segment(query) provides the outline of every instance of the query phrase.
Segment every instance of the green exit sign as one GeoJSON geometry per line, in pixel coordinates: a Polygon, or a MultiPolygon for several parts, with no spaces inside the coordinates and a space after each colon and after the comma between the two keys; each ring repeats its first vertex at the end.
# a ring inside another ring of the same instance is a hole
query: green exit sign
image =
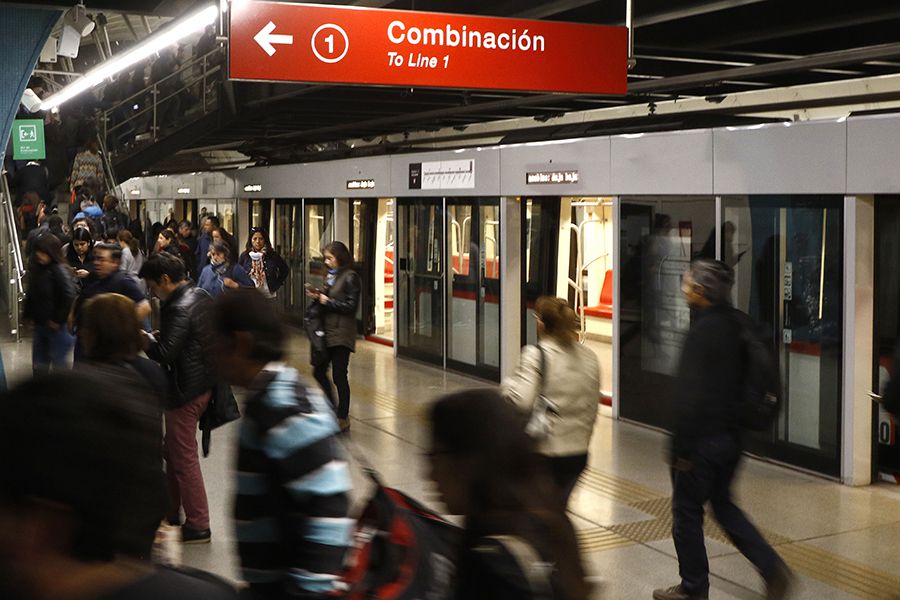
{"type": "Polygon", "coordinates": [[[39,119],[14,120],[12,129],[13,147],[13,158],[16,160],[41,160],[46,158],[44,134],[43,120],[39,119]]]}

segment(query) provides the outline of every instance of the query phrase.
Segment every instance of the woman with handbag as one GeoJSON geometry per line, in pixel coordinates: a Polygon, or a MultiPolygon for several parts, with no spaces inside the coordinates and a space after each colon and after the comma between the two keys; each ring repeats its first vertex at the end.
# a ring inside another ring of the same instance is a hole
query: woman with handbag
{"type": "Polygon", "coordinates": [[[515,373],[502,383],[502,394],[529,418],[526,430],[536,441],[538,453],[544,457],[563,500],[566,504],[576,482],[588,462],[588,448],[593,431],[599,404],[599,363],[595,353],[578,342],[576,313],[563,299],[545,296],[537,299],[535,309],[537,322],[538,344],[523,348],[519,365],[515,373]]]}
{"type": "Polygon", "coordinates": [[[351,268],[352,258],[346,245],[341,242],[332,242],[325,247],[323,253],[328,272],[324,290],[308,289],[306,294],[311,298],[317,300],[321,306],[323,315],[325,348],[327,348],[327,358],[315,365],[314,376],[335,408],[341,431],[347,431],[350,427],[349,417],[350,393],[348,374],[350,354],[355,351],[355,342],[357,334],[356,315],[361,287],[359,276],[351,268]],[[334,401],[332,386],[327,373],[330,363],[332,375],[338,396],[338,403],[334,401]]]}

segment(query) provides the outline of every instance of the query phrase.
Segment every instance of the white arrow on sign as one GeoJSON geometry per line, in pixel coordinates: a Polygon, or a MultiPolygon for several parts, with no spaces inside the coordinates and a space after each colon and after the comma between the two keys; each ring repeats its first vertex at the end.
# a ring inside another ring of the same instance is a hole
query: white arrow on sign
{"type": "Polygon", "coordinates": [[[272,34],[276,26],[271,20],[267,25],[262,28],[254,38],[254,39],[269,56],[275,55],[276,50],[273,44],[293,44],[293,35],[272,34]]]}

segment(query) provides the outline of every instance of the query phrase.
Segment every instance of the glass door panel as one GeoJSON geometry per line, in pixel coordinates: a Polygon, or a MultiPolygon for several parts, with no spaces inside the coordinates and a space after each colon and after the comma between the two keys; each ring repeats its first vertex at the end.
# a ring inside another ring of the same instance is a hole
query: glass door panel
{"type": "Polygon", "coordinates": [[[479,311],[480,361],[483,365],[497,371],[495,376],[499,377],[501,335],[500,330],[500,204],[482,204],[480,208],[480,274],[481,278],[479,311]]]}
{"type": "Polygon", "coordinates": [[[534,306],[538,297],[545,295],[556,296],[557,272],[557,260],[559,243],[560,205],[560,197],[543,197],[541,198],[522,198],[521,203],[523,214],[522,222],[526,225],[522,228],[522,260],[523,302],[522,345],[537,343],[536,322],[534,318],[534,306]]]}
{"type": "Polygon", "coordinates": [[[710,236],[715,236],[716,216],[715,199],[711,197],[622,197],[620,213],[621,281],[620,302],[620,413],[622,417],[666,429],[672,429],[673,417],[671,399],[681,351],[690,323],[690,312],[681,292],[681,277],[710,236]]]}
{"type": "Polygon", "coordinates": [[[723,198],[720,256],[735,269],[736,283],[732,294],[735,306],[753,317],[766,333],[779,358],[784,389],[784,406],[780,418],[770,431],[748,436],[748,448],[754,452],[831,475],[839,476],[843,308],[843,221],[842,198],[834,196],[756,196],[723,198]]]}
{"type": "Polygon", "coordinates": [[[278,292],[278,302],[286,315],[302,315],[305,310],[306,300],[302,279],[304,261],[302,253],[302,201],[298,200],[277,200],[276,205],[276,229],[273,242],[276,250],[288,264],[290,274],[283,286],[278,292]]]}
{"type": "Polygon", "coordinates": [[[500,334],[500,310],[499,199],[447,199],[448,227],[447,236],[449,257],[448,274],[449,281],[448,312],[448,365],[490,379],[499,380],[500,334]]]}
{"type": "Polygon", "coordinates": [[[319,289],[324,288],[327,271],[324,261],[323,250],[326,245],[334,240],[333,231],[333,221],[334,205],[333,200],[305,199],[304,204],[304,247],[305,265],[302,285],[307,283],[319,289]]]}
{"type": "MultiPolygon", "coordinates": [[[[890,379],[890,374],[900,366],[895,364],[896,350],[900,341],[900,270],[896,269],[900,261],[900,196],[885,196],[876,196],[875,239],[876,243],[875,266],[875,357],[873,389],[882,394],[890,379]]],[[[900,482],[900,444],[897,439],[898,420],[879,405],[875,409],[875,457],[876,475],[879,479],[895,483],[900,482]]]]}
{"type": "Polygon", "coordinates": [[[398,351],[406,356],[443,364],[444,354],[444,300],[445,296],[444,263],[444,222],[443,201],[439,199],[398,199],[397,215],[398,219],[395,274],[398,278],[397,320],[395,324],[398,328],[398,351]]]}

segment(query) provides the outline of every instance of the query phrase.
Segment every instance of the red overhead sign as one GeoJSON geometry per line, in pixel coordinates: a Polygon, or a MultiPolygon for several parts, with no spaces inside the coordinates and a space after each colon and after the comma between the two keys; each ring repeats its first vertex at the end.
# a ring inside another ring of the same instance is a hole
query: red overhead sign
{"type": "Polygon", "coordinates": [[[230,27],[230,78],[247,80],[386,85],[605,94],[625,94],[627,85],[627,29],[619,27],[448,14],[245,0],[231,4],[230,27]]]}

